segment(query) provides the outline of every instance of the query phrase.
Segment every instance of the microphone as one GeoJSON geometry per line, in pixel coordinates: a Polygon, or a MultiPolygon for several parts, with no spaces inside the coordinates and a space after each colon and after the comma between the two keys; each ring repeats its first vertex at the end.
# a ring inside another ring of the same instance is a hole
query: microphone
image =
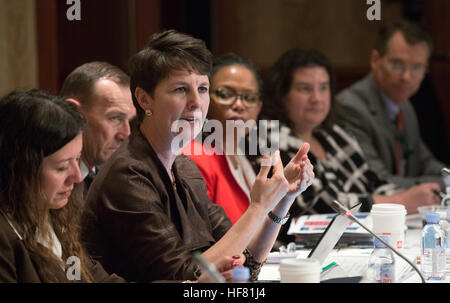
{"type": "Polygon", "coordinates": [[[399,252],[386,242],[370,230],[355,217],[352,213],[352,212],[342,205],[339,201],[335,200],[334,200],[331,206],[332,208],[336,210],[338,214],[340,214],[361,226],[373,236],[375,237],[400,257],[406,261],[419,275],[421,279],[422,283],[426,283],[425,279],[419,269],[409,260],[405,257],[399,252]]]}
{"type": "Polygon", "coordinates": [[[226,282],[224,277],[219,273],[215,265],[210,262],[203,257],[199,252],[195,252],[192,257],[193,262],[197,264],[200,268],[202,272],[209,276],[213,281],[213,282],[220,283],[224,283],[226,282]]]}

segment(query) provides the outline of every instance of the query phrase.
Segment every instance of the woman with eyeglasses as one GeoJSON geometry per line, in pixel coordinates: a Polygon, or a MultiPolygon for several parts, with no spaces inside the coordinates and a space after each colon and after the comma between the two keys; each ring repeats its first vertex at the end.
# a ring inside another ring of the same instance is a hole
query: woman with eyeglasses
{"type": "Polygon", "coordinates": [[[249,151],[242,144],[248,143],[243,140],[246,134],[255,127],[262,105],[261,98],[262,80],[258,72],[252,63],[234,54],[231,53],[214,59],[211,77],[210,98],[211,98],[207,121],[204,127],[202,136],[198,138],[185,148],[183,152],[195,161],[206,182],[208,195],[212,202],[222,206],[233,224],[246,212],[250,202],[250,192],[256,176],[244,153],[249,151]],[[215,142],[208,142],[208,136],[212,136],[211,129],[213,127],[215,142]]]}

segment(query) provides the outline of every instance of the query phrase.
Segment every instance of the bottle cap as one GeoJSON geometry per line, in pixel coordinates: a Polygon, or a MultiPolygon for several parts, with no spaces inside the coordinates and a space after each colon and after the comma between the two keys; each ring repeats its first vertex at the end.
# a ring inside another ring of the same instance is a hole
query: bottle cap
{"type": "Polygon", "coordinates": [[[426,216],[426,222],[429,224],[438,224],[439,222],[440,217],[438,213],[427,213],[426,216]]]}
{"type": "Polygon", "coordinates": [[[250,278],[250,271],[248,267],[234,267],[232,273],[232,277],[234,281],[248,281],[250,278]]]}
{"type": "MultiPolygon", "coordinates": [[[[379,238],[374,237],[374,246],[377,248],[386,248],[386,245],[378,239],[379,238]]],[[[380,238],[386,242],[390,241],[389,240],[387,236],[379,236],[380,238]]]]}

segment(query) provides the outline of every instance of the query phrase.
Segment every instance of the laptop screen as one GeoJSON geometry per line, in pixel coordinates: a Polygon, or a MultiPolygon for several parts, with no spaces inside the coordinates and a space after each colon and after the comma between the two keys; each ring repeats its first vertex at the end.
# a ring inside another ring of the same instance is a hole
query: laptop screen
{"type": "MultiPolygon", "coordinates": [[[[308,256],[308,258],[314,258],[318,260],[322,266],[324,262],[329,254],[333,249],[345,231],[351,221],[351,220],[339,214],[334,217],[321,236],[319,240],[315,246],[311,251],[308,256]]],[[[361,206],[361,202],[350,209],[352,214],[356,214],[359,210],[361,206]]]]}

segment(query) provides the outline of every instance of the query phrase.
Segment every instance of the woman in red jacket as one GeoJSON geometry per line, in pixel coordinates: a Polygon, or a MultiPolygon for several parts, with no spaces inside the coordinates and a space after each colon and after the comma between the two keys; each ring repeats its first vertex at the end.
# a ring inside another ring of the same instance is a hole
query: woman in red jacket
{"type": "Polygon", "coordinates": [[[204,127],[203,142],[194,139],[182,152],[193,159],[199,168],[206,182],[208,196],[212,202],[222,206],[233,224],[237,221],[248,208],[250,201],[250,191],[256,176],[252,167],[244,154],[251,152],[251,148],[244,144],[256,144],[256,141],[243,140],[250,131],[256,131],[257,121],[262,105],[261,97],[262,81],[258,72],[251,62],[231,53],[214,59],[211,76],[210,103],[207,122],[204,127]],[[216,138],[213,144],[209,144],[208,136],[216,138]],[[213,134],[207,132],[214,129],[213,134]]]}

